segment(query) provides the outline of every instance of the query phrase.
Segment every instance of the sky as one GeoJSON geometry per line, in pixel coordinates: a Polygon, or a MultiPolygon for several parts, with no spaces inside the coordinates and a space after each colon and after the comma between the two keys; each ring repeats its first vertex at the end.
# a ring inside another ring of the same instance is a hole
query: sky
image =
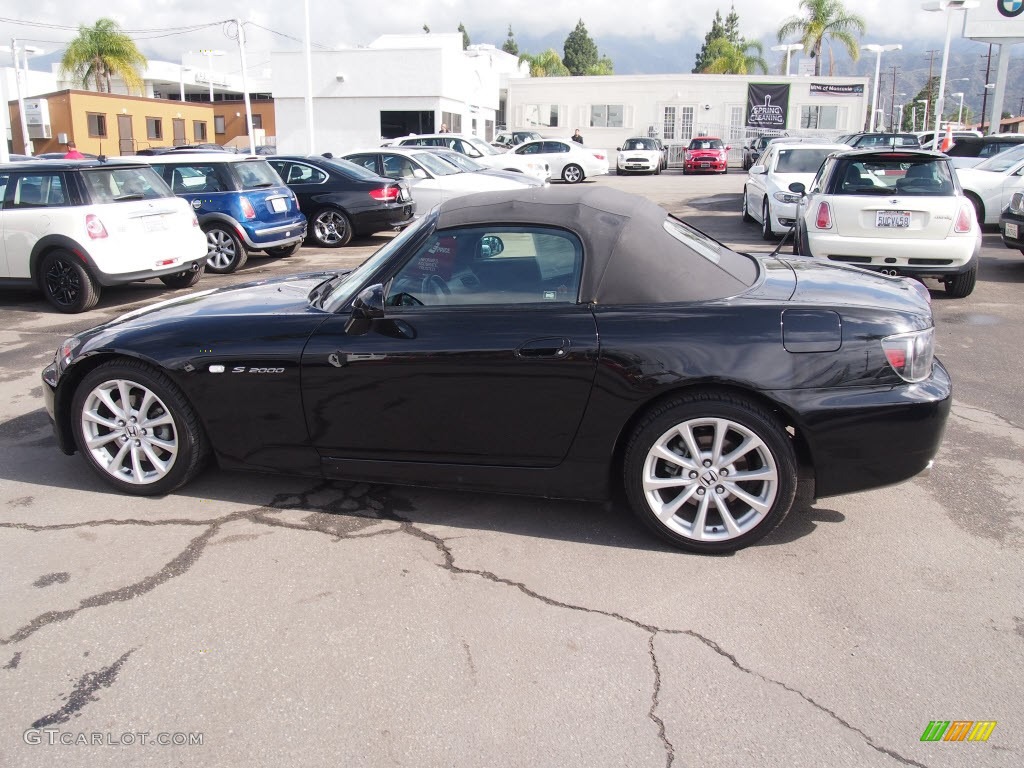
{"type": "MultiPolygon", "coordinates": [[[[309,0],[313,44],[329,48],[365,45],[383,33],[420,33],[425,23],[435,32],[454,32],[462,21],[474,42],[503,43],[509,23],[516,34],[537,38],[556,32],[565,36],[581,17],[600,48],[601,36],[620,36],[651,40],[662,45],[704,38],[717,6],[725,17],[729,10],[730,0],[637,0],[628,4],[618,0],[588,0],[584,3],[553,3],[549,0],[516,0],[506,3],[459,0],[394,0],[378,2],[348,0],[309,0]],[[503,5],[508,11],[494,11],[503,5]]],[[[219,22],[235,15],[254,24],[247,26],[250,46],[264,50],[295,49],[303,36],[303,4],[301,0],[223,0],[214,3],[207,0],[109,0],[96,4],[61,0],[5,0],[0,9],[0,39],[6,44],[12,36],[48,51],[56,50],[74,36],[74,31],[37,25],[92,25],[100,14],[116,19],[150,57],[176,62],[183,50],[208,47],[223,48],[233,44],[219,22]],[[213,26],[176,35],[173,28],[206,24],[213,26]]],[[[914,40],[941,39],[945,29],[943,14],[922,12],[919,0],[857,0],[846,5],[864,18],[869,30],[861,41],[912,44],[914,40]]],[[[744,36],[754,39],[773,36],[781,21],[798,12],[798,0],[734,0],[744,36]]]]}

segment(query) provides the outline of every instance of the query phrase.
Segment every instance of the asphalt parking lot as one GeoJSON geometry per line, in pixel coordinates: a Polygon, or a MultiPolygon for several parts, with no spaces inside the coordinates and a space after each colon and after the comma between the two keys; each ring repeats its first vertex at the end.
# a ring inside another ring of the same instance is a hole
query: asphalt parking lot
{"type": "MultiPolygon", "coordinates": [[[[58,452],[42,403],[39,373],[65,336],[171,294],[159,283],[107,290],[96,309],[83,316],[59,316],[29,292],[0,295],[0,766],[450,765],[455,766],[1018,766],[1024,763],[1024,558],[1024,410],[1021,379],[1024,257],[988,233],[975,294],[953,301],[932,285],[939,354],[955,380],[955,405],[933,474],[896,487],[820,501],[789,518],[762,542],[729,557],[700,557],[668,549],[616,504],[596,505],[211,471],[165,499],[130,498],[109,491],[81,460],[58,452]],[[996,721],[988,742],[921,742],[926,726],[932,721],[996,721]]],[[[701,178],[671,172],[654,177],[605,177],[594,181],[647,195],[733,247],[762,252],[773,247],[738,216],[743,174],[701,178]]],[[[252,258],[237,276],[206,276],[195,290],[281,274],[357,264],[387,239],[378,236],[338,251],[306,249],[287,259],[252,258]]]]}

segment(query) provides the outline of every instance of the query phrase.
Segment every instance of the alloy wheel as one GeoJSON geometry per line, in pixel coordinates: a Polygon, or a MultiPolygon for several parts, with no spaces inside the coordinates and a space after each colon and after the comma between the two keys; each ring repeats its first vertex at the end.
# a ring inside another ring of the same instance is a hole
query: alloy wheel
{"type": "Polygon", "coordinates": [[[330,246],[342,242],[347,234],[348,225],[345,217],[336,211],[327,210],[317,215],[314,221],[314,237],[323,245],[330,246]]]}
{"type": "Polygon", "coordinates": [[[44,276],[47,292],[53,302],[63,307],[68,307],[73,305],[78,301],[82,288],[78,273],[74,270],[70,264],[60,258],[51,261],[44,276]]]}
{"type": "Polygon", "coordinates": [[[230,234],[219,228],[213,228],[206,233],[208,247],[207,262],[210,267],[221,270],[228,269],[237,258],[237,244],[230,234]]]}

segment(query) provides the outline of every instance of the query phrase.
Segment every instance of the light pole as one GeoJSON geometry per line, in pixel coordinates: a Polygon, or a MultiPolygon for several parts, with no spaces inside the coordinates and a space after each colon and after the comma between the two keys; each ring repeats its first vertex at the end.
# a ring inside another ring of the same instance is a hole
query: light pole
{"type": "Polygon", "coordinates": [[[805,47],[800,43],[796,43],[794,44],[785,44],[774,46],[770,50],[776,51],[785,52],[786,56],[785,62],[786,60],[785,72],[786,76],[790,76],[790,60],[791,52],[798,50],[802,50],[805,47]]]}
{"type": "Polygon", "coordinates": [[[213,71],[213,57],[218,56],[224,56],[225,52],[222,50],[204,49],[199,52],[207,56],[208,64],[209,99],[212,105],[214,98],[213,71]]]}
{"type": "Polygon", "coordinates": [[[237,27],[237,42],[239,51],[243,86],[243,97],[246,116],[246,129],[249,140],[249,148],[251,156],[256,154],[255,145],[255,139],[253,130],[250,97],[248,88],[245,31],[240,17],[233,20],[237,27]]]}
{"type": "Polygon", "coordinates": [[[964,92],[957,92],[955,93],[949,94],[954,97],[959,97],[959,102],[958,117],[957,124],[958,128],[963,128],[962,121],[964,98],[964,92]]]}
{"type": "MultiPolygon", "coordinates": [[[[922,123],[922,130],[926,129],[929,104],[929,99],[925,99],[921,100],[917,100],[916,103],[924,103],[924,113],[922,123]]],[[[915,109],[915,130],[916,128],[916,107],[915,109]]]]}
{"type": "Polygon", "coordinates": [[[180,77],[179,81],[180,89],[180,101],[184,103],[185,101],[184,78],[185,72],[189,72],[193,70],[193,67],[182,64],[180,68],[180,77]]]}
{"type": "Polygon", "coordinates": [[[877,108],[877,102],[879,89],[880,67],[881,54],[888,51],[901,50],[902,44],[869,44],[862,46],[862,49],[867,51],[876,53],[876,63],[872,101],[870,126],[868,132],[875,132],[877,108]]]}
{"type": "Polygon", "coordinates": [[[897,122],[893,125],[892,130],[894,132],[898,132],[902,129],[904,104],[898,104],[894,105],[894,109],[899,109],[899,117],[897,122]]]}
{"type": "Polygon", "coordinates": [[[946,78],[953,25],[953,16],[952,11],[963,11],[979,7],[981,0],[926,0],[921,4],[924,10],[934,12],[946,12],[947,18],[946,33],[937,99],[935,105],[935,140],[937,144],[941,126],[942,115],[944,107],[946,78]]]}
{"type": "MultiPolygon", "coordinates": [[[[18,56],[19,52],[24,53],[24,71],[28,72],[28,55],[42,53],[42,49],[31,46],[20,47],[17,40],[12,38],[9,50],[12,56],[12,62],[15,73],[16,95],[19,110],[20,124],[23,140],[23,152],[27,155],[33,155],[33,146],[28,134],[27,118],[25,112],[24,97],[28,85],[26,76],[24,78],[18,56]]],[[[2,139],[6,142],[5,134],[2,139]]]]}

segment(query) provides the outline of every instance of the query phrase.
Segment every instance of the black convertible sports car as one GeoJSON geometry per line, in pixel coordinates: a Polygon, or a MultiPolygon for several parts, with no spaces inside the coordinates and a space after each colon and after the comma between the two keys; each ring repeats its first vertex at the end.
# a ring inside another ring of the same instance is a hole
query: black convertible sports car
{"type": "Polygon", "coordinates": [[[413,224],[352,272],[298,276],[201,292],[133,313],[65,340],[43,374],[45,398],[63,452],[80,451],[97,474],[126,493],[163,495],[195,477],[211,454],[225,468],[601,500],[620,484],[634,510],[655,532],[680,547],[718,553],[746,546],[774,528],[799,498],[840,494],[902,481],[926,469],[938,448],[951,401],[950,377],[933,356],[933,322],[926,290],[915,282],[800,258],[758,258],[733,252],[642,198],[606,188],[549,187],[456,198],[413,224]]]}

